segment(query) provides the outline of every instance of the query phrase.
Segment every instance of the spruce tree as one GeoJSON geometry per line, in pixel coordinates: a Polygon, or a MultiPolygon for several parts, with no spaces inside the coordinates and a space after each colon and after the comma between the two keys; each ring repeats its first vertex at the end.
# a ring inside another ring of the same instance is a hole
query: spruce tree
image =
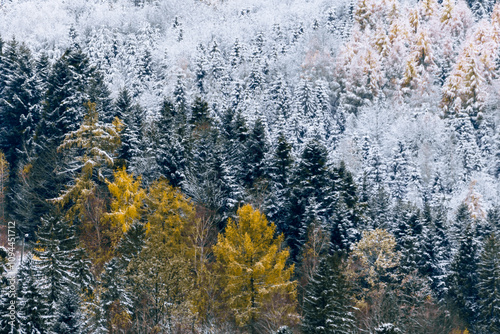
{"type": "Polygon", "coordinates": [[[81,332],[81,323],[80,302],[77,292],[69,290],[62,295],[60,303],[59,303],[54,325],[51,331],[56,334],[65,334],[69,333],[80,334],[81,332]]]}
{"type": "MultiPolygon", "coordinates": [[[[13,172],[17,171],[18,165],[19,155],[18,151],[22,150],[23,140],[28,123],[28,118],[33,118],[30,123],[36,124],[40,115],[33,115],[36,106],[40,101],[42,93],[37,86],[34,64],[30,51],[27,47],[23,45],[19,46],[15,40],[9,43],[4,55],[2,63],[1,80],[4,86],[1,90],[0,107],[0,150],[3,150],[10,165],[13,172]]],[[[14,177],[16,173],[12,173],[14,177]]]]}
{"type": "Polygon", "coordinates": [[[103,290],[101,297],[108,325],[109,324],[113,324],[115,319],[126,319],[126,323],[132,314],[132,302],[129,291],[127,289],[125,271],[118,258],[113,258],[106,264],[101,278],[103,290]]]}
{"type": "Polygon", "coordinates": [[[495,234],[491,234],[485,243],[478,267],[478,282],[477,286],[478,292],[478,308],[479,322],[478,327],[485,333],[496,333],[500,332],[500,243],[495,234]]]}
{"type": "Polygon", "coordinates": [[[325,334],[330,333],[335,334],[346,333],[350,333],[354,327],[354,321],[351,306],[349,287],[347,280],[342,271],[341,260],[335,256],[329,255],[321,260],[316,271],[306,287],[303,306],[304,318],[302,324],[302,332],[306,334],[318,333],[325,334]]]}
{"type": "Polygon", "coordinates": [[[118,98],[115,103],[119,119],[122,121],[123,125],[120,133],[121,145],[118,151],[118,164],[123,165],[128,164],[133,170],[135,166],[135,160],[141,158],[142,138],[141,130],[144,114],[140,107],[132,104],[132,100],[129,91],[125,89],[119,93],[118,98]]]}
{"type": "Polygon", "coordinates": [[[18,273],[18,281],[21,288],[19,296],[20,302],[18,305],[21,333],[25,333],[40,334],[49,333],[53,324],[54,318],[54,309],[47,303],[43,291],[43,287],[39,281],[40,276],[37,270],[34,259],[30,254],[26,254],[26,259],[23,263],[18,273]]]}
{"type": "Polygon", "coordinates": [[[291,155],[292,147],[287,141],[283,133],[280,133],[277,139],[277,143],[272,151],[272,155],[267,159],[268,161],[266,164],[268,169],[267,173],[270,179],[269,192],[265,202],[265,212],[269,219],[275,223],[279,232],[285,232],[286,228],[287,216],[288,211],[287,207],[289,192],[290,180],[292,173],[293,160],[291,155]]]}
{"type": "Polygon", "coordinates": [[[173,186],[180,186],[185,177],[186,159],[186,155],[182,128],[185,121],[183,113],[185,109],[179,110],[169,101],[165,101],[162,107],[161,113],[161,117],[158,124],[159,135],[158,144],[156,148],[156,159],[159,166],[161,175],[167,178],[173,186]]]}
{"type": "Polygon", "coordinates": [[[76,245],[76,241],[74,229],[69,223],[61,219],[60,215],[55,215],[42,218],[41,224],[37,234],[37,242],[34,251],[34,255],[39,259],[36,263],[36,269],[39,275],[38,281],[40,292],[46,305],[50,310],[53,316],[58,308],[59,299],[61,295],[67,293],[74,284],[71,262],[76,245]]]}
{"type": "Polygon", "coordinates": [[[478,305],[478,293],[477,289],[478,277],[478,261],[477,246],[474,239],[474,233],[470,225],[468,226],[462,236],[457,254],[455,256],[450,268],[450,273],[447,280],[448,286],[448,297],[450,301],[456,308],[461,318],[469,325],[473,325],[477,319],[478,305]]]}
{"type": "Polygon", "coordinates": [[[302,153],[301,159],[296,167],[293,177],[293,188],[290,198],[290,205],[287,230],[286,229],[287,240],[291,248],[291,255],[294,260],[298,255],[306,237],[305,233],[309,227],[304,224],[304,215],[309,197],[314,196],[322,211],[324,210],[327,203],[325,201],[325,187],[329,184],[327,164],[327,152],[325,147],[315,139],[306,144],[302,153]]]}
{"type": "Polygon", "coordinates": [[[247,172],[244,178],[246,188],[251,188],[254,184],[262,178],[264,173],[264,159],[267,152],[267,139],[264,124],[259,118],[255,123],[248,137],[246,153],[243,158],[247,172]]]}

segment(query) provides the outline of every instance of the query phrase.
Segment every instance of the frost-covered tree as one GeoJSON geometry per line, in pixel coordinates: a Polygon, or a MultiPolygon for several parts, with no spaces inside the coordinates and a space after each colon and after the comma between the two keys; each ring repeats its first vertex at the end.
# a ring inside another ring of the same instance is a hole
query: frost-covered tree
{"type": "Polygon", "coordinates": [[[474,325],[477,320],[478,304],[478,255],[477,246],[474,239],[474,233],[470,225],[464,232],[457,252],[450,267],[450,273],[447,280],[448,286],[448,297],[452,303],[456,306],[457,310],[463,321],[470,325],[474,325]]]}
{"type": "Polygon", "coordinates": [[[128,90],[125,89],[120,92],[115,104],[115,108],[117,109],[117,117],[122,121],[123,126],[120,132],[121,145],[118,151],[118,160],[123,163],[127,162],[134,167],[134,160],[140,158],[141,148],[141,142],[142,136],[141,129],[143,121],[143,113],[139,106],[133,105],[131,96],[128,90]]]}
{"type": "Polygon", "coordinates": [[[81,324],[80,301],[78,295],[73,291],[67,291],[61,298],[54,325],[52,329],[53,333],[62,334],[66,333],[70,333],[81,334],[81,324]]]}
{"type": "Polygon", "coordinates": [[[89,102],[87,105],[87,112],[84,120],[80,128],[67,134],[57,151],[68,151],[75,154],[76,166],[72,167],[79,171],[79,175],[55,201],[63,205],[70,204],[70,210],[73,219],[83,219],[86,211],[86,207],[85,203],[91,196],[95,195],[96,190],[99,186],[104,184],[104,179],[111,174],[110,170],[113,166],[116,151],[120,144],[119,132],[121,127],[121,123],[118,118],[111,124],[105,124],[99,121],[98,115],[94,103],[89,102]]]}
{"type": "Polygon", "coordinates": [[[478,293],[478,313],[479,317],[478,326],[485,333],[489,332],[492,333],[500,331],[500,246],[497,238],[495,234],[491,234],[486,241],[484,247],[478,266],[478,281],[477,285],[478,293]]]}
{"type": "Polygon", "coordinates": [[[39,275],[37,280],[39,289],[46,307],[48,307],[53,317],[58,307],[59,299],[61,295],[67,292],[73,287],[76,282],[73,282],[72,261],[77,242],[75,236],[74,228],[66,221],[56,214],[42,219],[42,223],[37,234],[37,243],[33,253],[38,259],[35,263],[36,269],[39,275]]]}
{"type": "Polygon", "coordinates": [[[26,259],[22,264],[18,274],[18,281],[21,282],[21,287],[19,293],[19,299],[20,299],[18,311],[19,312],[20,328],[20,333],[41,333],[39,334],[50,332],[54,321],[54,309],[47,302],[38,282],[39,276],[33,256],[31,254],[27,254],[26,259]]]}
{"type": "Polygon", "coordinates": [[[306,287],[303,306],[304,318],[302,324],[302,333],[350,333],[354,325],[353,314],[349,297],[349,284],[341,269],[342,265],[340,260],[332,256],[327,256],[320,261],[314,274],[306,287]]]}
{"type": "MultiPolygon", "coordinates": [[[[178,186],[183,182],[185,175],[186,155],[185,140],[185,126],[186,118],[184,108],[176,108],[172,103],[165,101],[161,110],[161,117],[158,123],[158,130],[159,134],[155,152],[157,162],[162,176],[167,178],[173,186],[178,186]]],[[[195,106],[193,113],[197,112],[195,106]]]]}
{"type": "Polygon", "coordinates": [[[308,226],[304,220],[309,198],[314,197],[320,211],[320,214],[324,214],[327,205],[325,192],[326,188],[329,184],[329,176],[327,163],[328,159],[326,148],[319,142],[314,139],[307,143],[302,152],[300,161],[296,165],[293,177],[293,184],[290,199],[289,215],[287,221],[286,237],[291,249],[292,258],[295,258],[299,253],[300,248],[304,243],[308,226]]]}

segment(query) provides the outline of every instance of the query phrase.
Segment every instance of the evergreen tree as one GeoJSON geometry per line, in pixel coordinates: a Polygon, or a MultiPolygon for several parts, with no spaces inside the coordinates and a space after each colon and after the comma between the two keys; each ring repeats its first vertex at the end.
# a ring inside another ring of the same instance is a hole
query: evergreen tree
{"type": "MultiPolygon", "coordinates": [[[[47,80],[45,96],[41,118],[37,125],[33,139],[33,151],[29,160],[23,162],[25,164],[20,171],[22,182],[16,190],[15,198],[18,203],[13,211],[27,232],[35,232],[38,219],[51,211],[51,204],[47,201],[57,197],[71,180],[72,174],[63,172],[67,167],[67,163],[72,160],[69,155],[62,155],[56,151],[62,142],[66,134],[77,129],[83,117],[84,103],[90,101],[87,92],[87,82],[94,70],[89,66],[87,57],[79,50],[67,50],[61,58],[56,61],[50,73],[40,73],[40,80],[47,80]]],[[[47,70],[48,65],[41,58],[39,65],[43,71],[47,70]]]]}
{"type": "MultiPolygon", "coordinates": [[[[159,140],[156,151],[156,157],[160,170],[161,175],[167,178],[173,186],[179,186],[184,179],[185,167],[186,161],[185,154],[185,147],[183,141],[183,129],[185,120],[183,116],[184,109],[177,109],[169,102],[165,100],[161,112],[161,118],[158,125],[159,135],[159,140]]],[[[195,106],[192,113],[198,112],[195,106]]]]}
{"type": "Polygon", "coordinates": [[[115,106],[110,96],[111,94],[110,90],[106,85],[104,76],[100,71],[95,71],[89,79],[88,77],[88,81],[86,89],[88,92],[89,101],[95,102],[96,106],[96,110],[102,122],[107,123],[112,123],[115,117],[118,116],[118,110],[116,110],[115,106]]]}
{"type": "Polygon", "coordinates": [[[60,334],[72,333],[79,334],[81,333],[81,326],[80,301],[77,294],[73,291],[69,290],[70,291],[65,292],[61,298],[58,308],[54,326],[53,325],[52,331],[53,333],[60,334]]]}
{"type": "Polygon", "coordinates": [[[30,254],[27,254],[26,258],[21,267],[18,274],[18,281],[21,286],[20,296],[19,294],[20,301],[18,307],[21,329],[20,333],[25,333],[40,334],[49,333],[53,324],[54,310],[46,302],[45,297],[40,290],[40,286],[38,280],[40,276],[35,265],[35,261],[30,254]]]}
{"type": "Polygon", "coordinates": [[[48,79],[48,88],[46,94],[46,99],[44,115],[44,121],[41,125],[40,131],[50,143],[54,143],[56,148],[63,140],[65,135],[70,132],[77,130],[84,116],[84,103],[90,100],[87,90],[87,81],[91,76],[94,70],[89,65],[89,60],[81,50],[67,50],[63,56],[55,63],[52,71],[48,79]]]}
{"type": "Polygon", "coordinates": [[[123,164],[127,163],[134,169],[136,159],[140,159],[141,155],[142,137],[141,131],[144,115],[140,107],[132,104],[132,100],[128,90],[125,89],[120,92],[116,102],[117,116],[122,121],[123,125],[120,133],[121,145],[118,151],[118,163],[123,164]]]}
{"type": "Polygon", "coordinates": [[[6,200],[7,186],[9,178],[9,165],[5,157],[4,153],[0,150],[0,223],[5,224],[6,220],[6,216],[5,214],[7,205],[6,200]]]}
{"type": "Polygon", "coordinates": [[[2,64],[1,79],[3,86],[1,90],[0,107],[0,150],[4,151],[7,160],[11,166],[13,178],[18,168],[19,152],[22,148],[26,129],[28,126],[28,118],[34,118],[30,121],[31,125],[36,124],[40,115],[34,112],[41,98],[41,93],[37,86],[34,64],[31,54],[28,48],[23,45],[19,46],[15,40],[9,42],[4,54],[2,64]]]}
{"type": "Polygon", "coordinates": [[[409,169],[408,151],[404,143],[400,141],[395,149],[393,158],[391,164],[389,168],[389,188],[390,188],[392,197],[396,199],[403,200],[405,199],[407,191],[406,187],[408,186],[410,180],[409,169]]]}
{"type": "Polygon", "coordinates": [[[304,225],[304,215],[306,208],[308,198],[313,196],[318,204],[322,213],[326,208],[325,188],[329,184],[327,164],[327,152],[325,147],[317,141],[313,140],[306,144],[302,153],[301,159],[296,167],[293,177],[293,186],[290,198],[290,204],[288,222],[286,233],[288,243],[291,248],[291,255],[294,260],[299,253],[301,247],[304,243],[308,226],[304,225]]]}
{"type": "Polygon", "coordinates": [[[82,323],[83,332],[91,334],[104,334],[109,332],[107,325],[103,303],[101,299],[100,292],[102,290],[99,286],[93,296],[93,298],[83,304],[84,319],[82,323]]]}
{"type": "Polygon", "coordinates": [[[425,271],[431,279],[431,287],[439,299],[443,298],[446,290],[446,283],[445,281],[446,275],[450,261],[451,253],[450,249],[451,245],[449,239],[446,216],[446,210],[441,206],[432,211],[427,204],[424,209],[424,220],[429,228],[429,234],[425,238],[425,243],[426,251],[429,256],[428,261],[425,265],[426,269],[425,271]],[[428,214],[432,216],[429,218],[425,218],[428,214]]]}
{"type": "Polygon", "coordinates": [[[304,318],[302,324],[302,332],[307,334],[310,333],[351,333],[354,326],[354,321],[349,298],[349,286],[346,278],[342,272],[342,268],[340,259],[330,255],[322,259],[318,265],[317,269],[312,278],[306,287],[303,306],[304,318]]]}
{"type": "MultiPolygon", "coordinates": [[[[12,273],[8,276],[6,272],[2,273],[0,285],[0,333],[5,334],[10,333],[14,333],[16,334],[21,333],[21,315],[19,308],[22,296],[21,294],[22,288],[20,278],[20,272],[23,266],[20,266],[17,276],[12,273]],[[10,288],[16,284],[16,278],[17,280],[17,285],[14,289],[10,288]]],[[[5,251],[5,259],[7,259],[8,253],[2,247],[2,256],[5,251]]]]}
{"type": "Polygon", "coordinates": [[[109,327],[114,332],[127,327],[132,313],[132,302],[129,291],[125,288],[127,288],[125,273],[125,268],[122,267],[118,258],[112,258],[105,266],[104,271],[101,278],[103,291],[101,295],[106,320],[109,327]]]}
{"type": "Polygon", "coordinates": [[[268,169],[267,173],[270,179],[269,192],[265,204],[265,212],[269,219],[277,224],[277,229],[280,233],[285,231],[288,213],[287,206],[288,201],[290,180],[292,173],[293,160],[291,154],[292,147],[287,141],[283,133],[280,133],[277,139],[277,143],[274,148],[271,156],[267,160],[266,164],[268,169]]]}
{"type": "Polygon", "coordinates": [[[495,333],[500,332],[500,244],[495,234],[491,234],[485,243],[478,267],[478,282],[477,286],[478,292],[478,311],[479,319],[478,324],[483,333],[495,333]]]}
{"type": "Polygon", "coordinates": [[[476,322],[478,309],[478,293],[477,289],[478,277],[478,261],[477,246],[474,239],[474,233],[470,225],[468,226],[463,234],[458,251],[454,258],[450,268],[450,273],[447,280],[448,286],[448,298],[458,310],[460,316],[467,324],[472,325],[476,322]]]}
{"type": "Polygon", "coordinates": [[[74,229],[69,223],[63,220],[57,214],[42,219],[37,235],[37,242],[34,251],[34,255],[39,259],[36,263],[37,272],[40,276],[37,280],[39,290],[43,298],[43,301],[50,310],[52,316],[54,316],[58,306],[60,296],[66,294],[76,282],[73,283],[72,260],[76,246],[76,241],[74,229]]]}
{"type": "Polygon", "coordinates": [[[243,158],[247,172],[244,178],[244,183],[247,188],[251,188],[259,179],[263,177],[264,171],[264,159],[267,152],[267,145],[266,134],[263,122],[259,118],[255,123],[253,128],[248,137],[246,153],[243,158]]]}
{"type": "Polygon", "coordinates": [[[329,171],[329,177],[331,181],[325,186],[325,202],[328,202],[326,212],[330,219],[331,239],[333,249],[337,251],[345,250],[349,250],[351,246],[361,238],[360,231],[362,222],[356,185],[355,185],[352,174],[347,170],[343,160],[338,167],[334,168],[329,171]]]}

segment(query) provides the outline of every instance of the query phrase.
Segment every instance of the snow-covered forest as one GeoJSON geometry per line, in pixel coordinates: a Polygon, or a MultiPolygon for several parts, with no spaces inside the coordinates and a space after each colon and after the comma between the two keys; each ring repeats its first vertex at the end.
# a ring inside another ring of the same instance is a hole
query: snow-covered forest
{"type": "Polygon", "coordinates": [[[14,0],[0,2],[0,222],[7,230],[9,221],[16,225],[16,249],[27,233],[25,257],[9,270],[9,241],[0,250],[0,333],[330,333],[500,333],[500,39],[500,5],[491,0],[337,0],[223,0],[14,0]]]}

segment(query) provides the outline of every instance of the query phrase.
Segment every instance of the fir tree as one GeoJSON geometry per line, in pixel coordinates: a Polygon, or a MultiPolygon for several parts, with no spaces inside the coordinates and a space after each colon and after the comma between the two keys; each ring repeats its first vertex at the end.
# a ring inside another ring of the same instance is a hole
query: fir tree
{"type": "Polygon", "coordinates": [[[243,158],[245,162],[245,168],[248,172],[244,177],[245,185],[249,188],[264,175],[264,159],[267,152],[267,145],[266,134],[263,122],[259,118],[255,123],[253,128],[248,137],[246,153],[243,158]]]}
{"type": "Polygon", "coordinates": [[[308,198],[314,196],[321,209],[325,211],[325,189],[328,184],[327,153],[326,149],[323,145],[313,139],[305,146],[301,156],[301,159],[296,168],[293,177],[293,189],[290,198],[290,207],[289,212],[288,225],[286,233],[288,242],[291,248],[292,257],[294,260],[299,253],[300,248],[305,241],[305,233],[309,227],[305,225],[303,220],[308,198]]]}
{"type": "Polygon", "coordinates": [[[312,278],[306,287],[303,306],[304,318],[302,324],[302,332],[307,334],[312,333],[350,333],[354,326],[354,320],[350,305],[349,294],[349,286],[346,278],[342,272],[340,259],[333,256],[327,256],[321,260],[312,278]]]}
{"type": "Polygon", "coordinates": [[[17,171],[18,165],[19,155],[18,151],[22,150],[24,136],[28,123],[28,118],[32,118],[31,125],[36,124],[40,115],[38,114],[32,114],[41,98],[41,93],[37,86],[34,64],[31,54],[28,48],[23,45],[19,46],[15,40],[9,43],[4,55],[3,55],[1,79],[3,86],[1,90],[2,97],[0,101],[0,150],[4,151],[7,160],[11,166],[13,172],[17,171]]]}
{"type": "Polygon", "coordinates": [[[72,269],[72,260],[76,246],[76,241],[74,229],[69,223],[63,220],[57,214],[42,219],[37,235],[37,242],[34,251],[34,255],[39,259],[36,263],[36,268],[39,275],[37,281],[40,293],[42,294],[44,303],[50,310],[53,317],[58,307],[60,296],[68,292],[75,285],[72,269]]]}
{"type": "Polygon", "coordinates": [[[125,273],[125,268],[122,267],[118,258],[113,258],[106,264],[101,278],[103,291],[101,297],[105,314],[105,317],[110,328],[114,332],[127,327],[130,320],[132,309],[132,302],[129,291],[125,288],[127,288],[125,273]]]}
{"type": "MultiPolygon", "coordinates": [[[[184,110],[175,108],[174,105],[165,100],[161,112],[161,118],[158,125],[159,137],[156,153],[157,162],[160,168],[160,173],[170,181],[173,186],[178,186],[183,182],[186,165],[185,150],[182,135],[183,135],[182,128],[186,119],[182,119],[184,110]]],[[[194,106],[193,113],[197,112],[194,106]]]]}
{"type": "Polygon", "coordinates": [[[53,325],[52,331],[53,333],[62,334],[70,333],[81,334],[81,326],[80,301],[76,292],[71,290],[64,293],[59,304],[54,326],[53,325]]]}
{"type": "Polygon", "coordinates": [[[273,151],[268,163],[266,163],[268,169],[267,173],[270,179],[269,192],[265,204],[265,211],[270,220],[276,223],[279,232],[283,232],[286,230],[287,208],[290,180],[292,173],[292,167],[293,161],[291,153],[292,147],[287,141],[283,133],[280,133],[277,140],[277,143],[273,151]]]}
{"type": "Polygon", "coordinates": [[[469,225],[464,232],[457,254],[455,256],[450,268],[450,273],[447,280],[448,286],[448,298],[456,307],[462,319],[469,325],[473,325],[477,319],[478,303],[478,293],[477,289],[478,277],[478,256],[472,228],[469,225]]]}
{"type": "Polygon", "coordinates": [[[132,104],[131,96],[128,91],[125,89],[120,92],[116,102],[116,106],[118,117],[122,122],[123,126],[120,133],[121,145],[118,151],[118,164],[124,164],[127,162],[134,170],[135,164],[135,160],[140,159],[141,155],[142,141],[142,134],[141,132],[143,120],[143,113],[140,107],[132,104]]]}
{"type": "Polygon", "coordinates": [[[479,328],[485,333],[495,333],[500,332],[500,244],[495,235],[491,234],[485,243],[478,267],[478,281],[477,285],[478,293],[478,302],[479,328]]]}
{"type": "Polygon", "coordinates": [[[40,334],[49,333],[53,324],[54,312],[55,311],[51,306],[47,304],[44,294],[40,291],[40,287],[38,282],[39,276],[34,260],[30,254],[27,254],[26,259],[18,273],[18,281],[21,286],[19,309],[18,308],[19,313],[21,332],[26,333],[40,334]]]}

